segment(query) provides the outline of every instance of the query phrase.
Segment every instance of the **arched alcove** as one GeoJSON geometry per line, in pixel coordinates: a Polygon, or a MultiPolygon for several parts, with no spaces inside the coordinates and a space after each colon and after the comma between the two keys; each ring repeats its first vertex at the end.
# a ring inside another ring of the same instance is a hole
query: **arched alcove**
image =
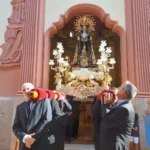
{"type": "MultiPolygon", "coordinates": [[[[120,37],[110,29],[106,27],[106,25],[100,21],[100,19],[92,15],[93,18],[96,23],[95,26],[95,31],[91,35],[92,39],[92,43],[93,49],[95,56],[96,60],[100,59],[100,56],[99,47],[102,40],[106,40],[107,44],[107,47],[111,47],[112,49],[112,53],[111,57],[116,59],[116,61],[115,68],[110,71],[110,73],[113,79],[111,83],[111,86],[114,87],[119,87],[121,84],[121,69],[120,50],[120,37]]],[[[65,24],[66,25],[50,38],[50,59],[54,59],[53,52],[54,49],[56,49],[57,43],[60,42],[63,44],[64,50],[63,57],[65,58],[67,55],[69,59],[69,63],[72,64],[75,54],[76,47],[78,43],[78,36],[74,29],[74,23],[76,19],[76,17],[73,17],[73,18],[69,20],[69,22],[65,24]],[[72,37],[70,37],[70,33],[72,33],[72,37]]],[[[54,82],[55,78],[54,79],[55,73],[55,71],[50,71],[49,78],[49,89],[54,90],[55,90],[56,86],[54,82]]]]}
{"type": "Polygon", "coordinates": [[[107,28],[112,30],[112,32],[116,33],[120,38],[120,49],[121,67],[121,72],[122,76],[121,77],[121,81],[124,82],[127,78],[127,67],[126,48],[126,42],[125,33],[124,29],[120,26],[119,26],[117,21],[114,21],[110,19],[110,15],[105,12],[102,8],[96,5],[90,4],[78,4],[80,5],[76,5],[68,9],[64,14],[65,15],[60,15],[60,18],[58,22],[53,23],[53,25],[47,30],[45,34],[44,49],[44,54],[43,73],[43,85],[41,85],[45,88],[48,88],[49,86],[49,67],[48,63],[50,58],[50,50],[51,52],[50,45],[50,38],[55,34],[61,29],[64,28],[65,24],[66,24],[73,18],[81,14],[87,13],[91,14],[96,17],[103,23],[104,23],[107,28]]]}

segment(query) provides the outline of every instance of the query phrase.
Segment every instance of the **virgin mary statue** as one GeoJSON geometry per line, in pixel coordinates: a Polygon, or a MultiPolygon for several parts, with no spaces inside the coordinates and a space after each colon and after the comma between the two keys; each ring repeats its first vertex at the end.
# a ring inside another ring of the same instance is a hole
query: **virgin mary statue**
{"type": "Polygon", "coordinates": [[[96,61],[93,49],[92,35],[91,37],[92,32],[96,29],[94,27],[95,23],[93,17],[91,15],[85,14],[87,15],[82,15],[77,17],[75,24],[75,31],[77,31],[78,37],[78,41],[76,47],[75,53],[72,65],[74,66],[86,68],[96,66],[96,61]]]}

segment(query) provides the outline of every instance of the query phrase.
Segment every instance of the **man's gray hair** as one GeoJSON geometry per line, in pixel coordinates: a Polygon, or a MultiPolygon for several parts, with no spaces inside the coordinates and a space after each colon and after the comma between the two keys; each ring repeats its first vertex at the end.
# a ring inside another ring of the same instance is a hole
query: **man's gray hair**
{"type": "Polygon", "coordinates": [[[137,89],[135,86],[135,85],[128,81],[127,80],[123,87],[123,91],[124,89],[126,93],[128,99],[132,99],[135,98],[136,95],[138,90],[137,89]]]}
{"type": "Polygon", "coordinates": [[[22,90],[24,86],[25,87],[29,87],[27,88],[32,89],[34,88],[34,85],[32,83],[28,82],[24,83],[22,86],[22,90]]]}

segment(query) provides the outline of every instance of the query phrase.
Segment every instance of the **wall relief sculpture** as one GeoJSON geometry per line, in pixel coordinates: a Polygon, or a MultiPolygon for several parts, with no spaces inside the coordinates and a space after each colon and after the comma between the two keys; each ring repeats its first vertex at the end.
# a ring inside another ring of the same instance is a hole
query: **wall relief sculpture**
{"type": "Polygon", "coordinates": [[[9,66],[9,67],[13,66],[20,65],[20,61],[22,56],[23,42],[23,38],[22,40],[23,35],[23,31],[24,13],[24,1],[26,0],[14,0],[11,2],[12,6],[12,13],[10,17],[9,19],[8,17],[8,25],[4,37],[5,35],[5,43],[4,43],[0,46],[2,49],[2,53],[0,57],[0,67],[2,67],[9,66]]]}

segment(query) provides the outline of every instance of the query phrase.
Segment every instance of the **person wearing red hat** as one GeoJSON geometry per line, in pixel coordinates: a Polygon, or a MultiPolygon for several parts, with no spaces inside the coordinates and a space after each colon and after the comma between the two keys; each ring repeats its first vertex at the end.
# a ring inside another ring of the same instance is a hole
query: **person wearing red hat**
{"type": "Polygon", "coordinates": [[[60,106],[64,106],[67,107],[64,104],[59,106],[59,104],[62,104],[64,102],[69,107],[66,99],[65,98],[65,94],[63,93],[58,92],[54,92],[50,90],[46,90],[48,95],[49,100],[50,98],[50,103],[52,107],[53,120],[47,124],[47,128],[49,128],[49,134],[53,135],[55,139],[55,141],[52,145],[51,143],[51,149],[54,150],[64,150],[65,133],[65,129],[68,123],[69,115],[70,117],[72,113],[71,112],[70,113],[71,109],[65,109],[68,111],[64,112],[64,107],[60,107],[60,106]]]}
{"type": "Polygon", "coordinates": [[[57,101],[58,103],[62,114],[68,114],[68,118],[67,120],[63,120],[61,123],[61,125],[59,125],[57,129],[56,136],[57,150],[64,150],[65,135],[66,131],[66,126],[68,125],[70,118],[70,117],[72,114],[72,108],[67,99],[66,100],[66,95],[64,93],[56,92],[55,92],[57,96],[57,101]],[[65,124],[65,125],[62,124],[66,123],[65,124]]]}

